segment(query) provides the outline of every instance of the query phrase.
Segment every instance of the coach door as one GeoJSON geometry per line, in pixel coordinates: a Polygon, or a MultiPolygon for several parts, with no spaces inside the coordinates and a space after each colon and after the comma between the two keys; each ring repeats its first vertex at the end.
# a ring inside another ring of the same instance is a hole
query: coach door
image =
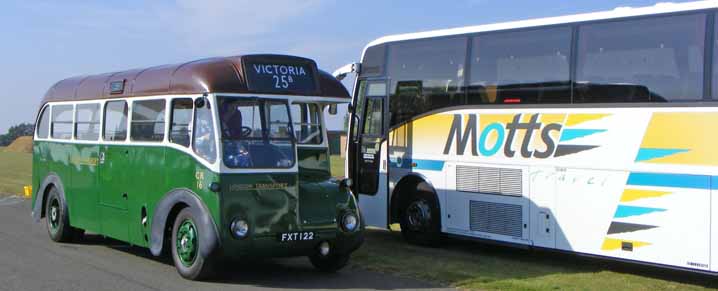
{"type": "Polygon", "coordinates": [[[103,133],[105,141],[112,142],[100,146],[99,159],[99,204],[102,234],[120,240],[128,240],[129,233],[127,204],[128,196],[127,189],[129,184],[128,177],[130,169],[130,147],[125,144],[114,144],[114,142],[125,141],[127,137],[128,108],[126,101],[111,101],[106,103],[105,112],[105,119],[103,133]]]}
{"type": "Polygon", "coordinates": [[[386,131],[385,117],[387,113],[386,94],[386,81],[369,81],[361,89],[359,103],[357,108],[361,126],[359,127],[355,147],[355,154],[356,172],[355,179],[357,192],[362,195],[359,199],[359,203],[367,223],[372,226],[387,227],[387,200],[386,157],[387,147],[385,135],[386,131]]]}

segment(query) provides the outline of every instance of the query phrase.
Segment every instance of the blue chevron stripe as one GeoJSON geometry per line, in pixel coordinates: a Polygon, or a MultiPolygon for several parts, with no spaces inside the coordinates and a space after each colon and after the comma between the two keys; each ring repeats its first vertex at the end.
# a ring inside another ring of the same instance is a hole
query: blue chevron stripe
{"type": "Polygon", "coordinates": [[[689,151],[688,149],[671,149],[649,148],[640,148],[635,161],[637,162],[650,160],[654,159],[668,156],[689,151]]]}
{"type": "Polygon", "coordinates": [[[560,138],[559,142],[567,141],[599,133],[607,131],[604,129],[564,129],[560,138]]]}
{"type": "Polygon", "coordinates": [[[614,218],[622,218],[632,216],[642,215],[655,212],[661,212],[667,209],[657,208],[643,207],[633,206],[619,205],[614,215],[614,218]]]}

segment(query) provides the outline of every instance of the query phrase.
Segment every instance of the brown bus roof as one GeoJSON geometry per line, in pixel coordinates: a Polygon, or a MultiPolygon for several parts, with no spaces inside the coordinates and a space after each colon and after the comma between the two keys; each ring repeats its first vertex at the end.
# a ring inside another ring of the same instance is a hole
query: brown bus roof
{"type": "MultiPolygon", "coordinates": [[[[259,93],[249,89],[243,69],[243,61],[252,58],[310,62],[312,66],[316,68],[315,62],[309,59],[294,56],[278,55],[246,55],[238,56],[210,58],[178,64],[157,66],[143,69],[136,69],[118,72],[74,77],[60,81],[50,88],[43,99],[42,104],[54,101],[69,101],[118,98],[142,96],[182,94],[221,93],[259,93]],[[123,92],[111,92],[111,84],[123,83],[123,92]]],[[[310,96],[351,98],[345,87],[329,73],[316,69],[316,76],[318,87],[317,93],[310,96]]]]}

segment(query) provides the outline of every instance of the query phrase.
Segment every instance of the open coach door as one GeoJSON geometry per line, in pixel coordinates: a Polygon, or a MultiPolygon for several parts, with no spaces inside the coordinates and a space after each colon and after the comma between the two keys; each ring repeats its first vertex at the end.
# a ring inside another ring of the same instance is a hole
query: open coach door
{"type": "Polygon", "coordinates": [[[360,209],[363,213],[366,223],[371,226],[386,228],[388,220],[387,169],[387,141],[386,137],[387,127],[385,116],[387,115],[388,105],[386,101],[386,80],[360,80],[352,118],[351,138],[348,148],[349,175],[355,181],[353,190],[360,195],[359,200],[360,209]]]}

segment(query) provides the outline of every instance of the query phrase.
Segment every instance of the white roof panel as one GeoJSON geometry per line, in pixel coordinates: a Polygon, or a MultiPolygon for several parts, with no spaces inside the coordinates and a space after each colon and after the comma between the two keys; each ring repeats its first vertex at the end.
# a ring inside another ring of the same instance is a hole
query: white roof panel
{"type": "Polygon", "coordinates": [[[680,12],[718,8],[718,1],[709,0],[707,1],[702,1],[682,3],[659,3],[653,6],[633,8],[631,7],[620,7],[607,11],[579,14],[564,16],[533,19],[482,25],[437,30],[404,34],[392,35],[381,37],[371,42],[365,47],[364,52],[369,47],[384,43],[407,40],[475,33],[523,28],[591,21],[630,17],[660,14],[680,12]]]}

